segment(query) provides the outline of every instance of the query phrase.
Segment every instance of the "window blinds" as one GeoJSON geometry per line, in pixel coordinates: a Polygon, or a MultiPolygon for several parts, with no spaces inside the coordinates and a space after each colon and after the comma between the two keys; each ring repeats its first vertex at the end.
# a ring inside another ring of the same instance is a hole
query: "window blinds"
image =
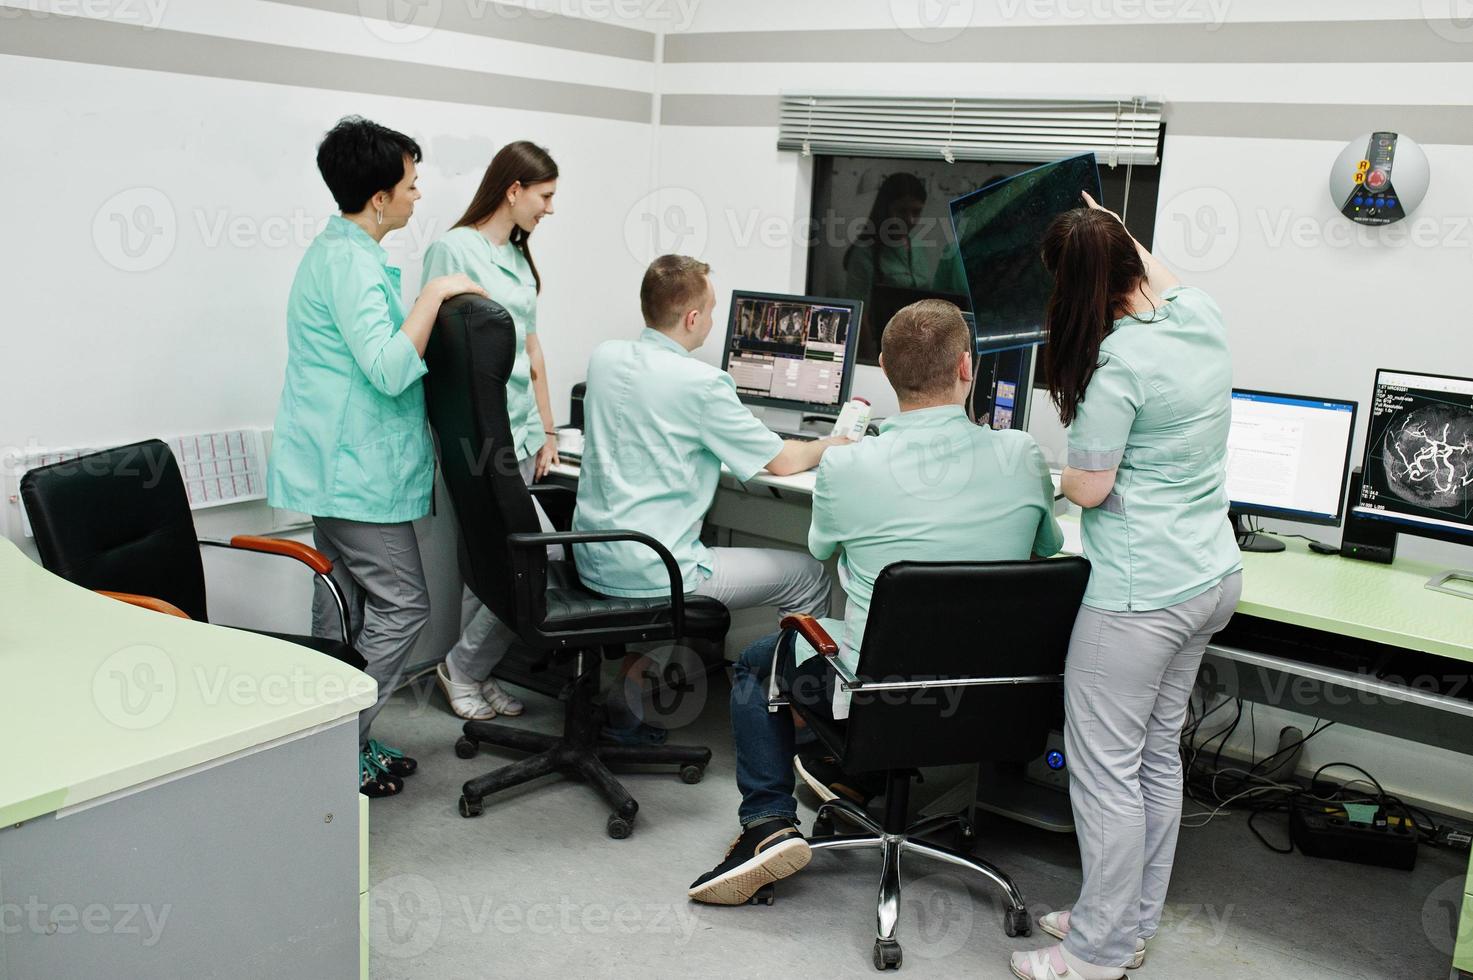
{"type": "Polygon", "coordinates": [[[1158,164],[1163,103],[1146,98],[1073,100],[783,94],[778,147],[803,153],[937,159],[1043,162],[1094,151],[1102,164],[1158,164]]]}

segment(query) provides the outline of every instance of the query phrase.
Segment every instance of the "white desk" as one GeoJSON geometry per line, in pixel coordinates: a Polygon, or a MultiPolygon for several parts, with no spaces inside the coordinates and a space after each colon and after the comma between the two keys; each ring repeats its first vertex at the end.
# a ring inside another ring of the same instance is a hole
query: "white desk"
{"type": "Polygon", "coordinates": [[[108,977],[351,978],[360,975],[360,916],[365,904],[357,769],[357,712],[375,701],[375,682],[347,665],[291,643],[151,612],[91,593],[46,572],[7,541],[0,541],[0,723],[11,748],[0,783],[0,882],[23,921],[8,916],[0,954],[0,977],[108,977]]]}

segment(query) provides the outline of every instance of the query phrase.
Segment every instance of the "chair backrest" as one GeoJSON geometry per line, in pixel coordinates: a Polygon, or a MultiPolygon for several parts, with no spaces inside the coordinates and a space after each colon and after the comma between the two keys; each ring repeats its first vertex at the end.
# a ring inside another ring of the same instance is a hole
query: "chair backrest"
{"type": "MultiPolygon", "coordinates": [[[[900,562],[886,567],[877,578],[856,672],[862,681],[889,682],[931,679],[1032,677],[1063,674],[1072,629],[1090,574],[1090,563],[1081,557],[1048,560],[963,563],[900,562]]],[[[959,764],[985,760],[1028,760],[1043,750],[1049,731],[1062,719],[1062,687],[1058,682],[933,688],[921,690],[854,692],[846,733],[845,766],[868,770],[959,764]]]]}
{"type": "MultiPolygon", "coordinates": [[[[520,629],[514,593],[514,567],[506,538],[511,533],[541,531],[530,494],[522,480],[510,431],[505,389],[516,355],[516,336],[512,318],[498,303],[467,293],[443,303],[426,350],[428,373],[425,383],[427,414],[435,435],[441,470],[461,532],[460,563],[465,585],[510,628],[520,629]]],[[[529,549],[526,559],[535,603],[531,613],[537,623],[545,616],[546,563],[543,549],[529,549]]]]}
{"type": "Polygon", "coordinates": [[[204,573],[189,502],[179,468],[166,443],[150,440],[32,469],[22,477],[20,489],[42,563],[48,570],[85,588],[138,594],[166,600],[197,621],[206,621],[207,611],[204,573]]]}

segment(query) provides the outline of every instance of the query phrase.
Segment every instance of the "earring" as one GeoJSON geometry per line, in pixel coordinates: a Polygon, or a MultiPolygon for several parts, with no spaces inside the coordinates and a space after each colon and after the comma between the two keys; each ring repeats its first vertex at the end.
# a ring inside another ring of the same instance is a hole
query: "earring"
{"type": "Polygon", "coordinates": [[[383,221],[383,209],[379,207],[376,211],[376,220],[378,225],[382,225],[383,221]]]}

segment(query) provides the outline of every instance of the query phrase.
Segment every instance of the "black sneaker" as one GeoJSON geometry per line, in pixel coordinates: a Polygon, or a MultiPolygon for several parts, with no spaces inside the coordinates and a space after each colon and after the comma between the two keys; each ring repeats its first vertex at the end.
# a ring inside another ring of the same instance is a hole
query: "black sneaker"
{"type": "Polygon", "coordinates": [[[824,802],[842,797],[864,807],[884,791],[877,774],[868,773],[850,774],[845,772],[834,757],[817,748],[795,754],[793,764],[795,772],[811,790],[824,802]]]}
{"type": "Polygon", "coordinates": [[[768,884],[790,876],[801,870],[810,862],[811,851],[805,838],[791,821],[779,818],[765,821],[744,831],[731,845],[724,860],[712,870],[699,878],[689,887],[688,896],[693,900],[709,904],[738,905],[746,904],[757,891],[768,884]]]}

